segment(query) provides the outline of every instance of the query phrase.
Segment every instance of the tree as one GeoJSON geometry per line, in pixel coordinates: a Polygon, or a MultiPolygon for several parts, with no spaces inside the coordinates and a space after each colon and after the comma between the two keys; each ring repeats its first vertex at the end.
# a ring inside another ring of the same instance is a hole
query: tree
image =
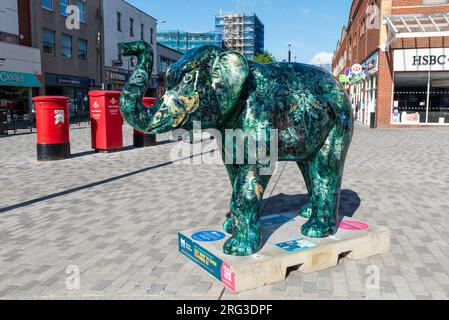
{"type": "Polygon", "coordinates": [[[264,53],[260,53],[256,55],[253,59],[253,61],[263,63],[271,63],[276,61],[274,56],[269,52],[267,51],[262,52],[264,53]]]}

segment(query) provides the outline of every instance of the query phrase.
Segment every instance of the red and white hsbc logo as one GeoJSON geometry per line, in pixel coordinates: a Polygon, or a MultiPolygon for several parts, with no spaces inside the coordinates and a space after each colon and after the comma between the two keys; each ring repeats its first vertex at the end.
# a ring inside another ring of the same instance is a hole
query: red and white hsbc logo
{"type": "Polygon", "coordinates": [[[425,49],[416,49],[394,50],[394,71],[449,71],[449,48],[427,48],[425,49]]]}

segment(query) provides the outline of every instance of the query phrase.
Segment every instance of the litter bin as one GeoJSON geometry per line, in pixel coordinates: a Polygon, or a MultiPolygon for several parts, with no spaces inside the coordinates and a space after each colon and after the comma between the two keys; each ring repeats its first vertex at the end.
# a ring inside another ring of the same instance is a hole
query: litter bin
{"type": "Polygon", "coordinates": [[[89,91],[90,103],[91,135],[92,143],[92,147],[96,152],[107,153],[119,151],[123,146],[123,137],[122,126],[123,122],[120,110],[119,102],[121,91],[89,91]]]}
{"type": "Polygon", "coordinates": [[[37,143],[37,161],[47,161],[60,160],[70,158],[70,148],[68,107],[69,97],[51,96],[41,96],[39,97],[34,97],[33,101],[35,105],[36,115],[37,143]]]}
{"type": "MultiPolygon", "coordinates": [[[[145,133],[138,130],[134,129],[133,140],[133,144],[135,148],[140,148],[144,147],[153,146],[156,144],[156,135],[145,133]]],[[[157,101],[157,99],[148,97],[144,97],[143,99],[143,103],[145,107],[150,108],[154,106],[154,105],[157,101]]]]}
{"type": "Polygon", "coordinates": [[[0,109],[0,135],[6,135],[8,134],[8,130],[7,113],[7,109],[0,109]]]}

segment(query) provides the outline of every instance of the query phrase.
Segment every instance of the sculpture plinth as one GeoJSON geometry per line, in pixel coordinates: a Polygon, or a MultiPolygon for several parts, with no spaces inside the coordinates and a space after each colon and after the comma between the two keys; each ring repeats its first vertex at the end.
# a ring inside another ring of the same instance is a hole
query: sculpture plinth
{"type": "Polygon", "coordinates": [[[295,213],[279,214],[261,218],[264,243],[262,249],[255,255],[244,257],[237,257],[223,254],[223,245],[230,236],[222,233],[220,227],[210,228],[199,228],[178,233],[179,250],[196,264],[222,283],[231,291],[235,293],[258,288],[286,280],[288,268],[296,268],[305,273],[310,273],[336,266],[340,257],[344,256],[350,259],[357,260],[388,252],[390,248],[390,233],[388,229],[377,227],[347,218],[343,220],[337,233],[331,237],[320,239],[314,239],[298,235],[297,230],[308,221],[295,213]]]}

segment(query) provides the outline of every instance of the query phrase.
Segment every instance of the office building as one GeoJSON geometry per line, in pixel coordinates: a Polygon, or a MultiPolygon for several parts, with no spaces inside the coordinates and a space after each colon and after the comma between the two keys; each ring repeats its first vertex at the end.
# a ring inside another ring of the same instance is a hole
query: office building
{"type": "Polygon", "coordinates": [[[162,30],[157,32],[157,39],[159,43],[167,47],[171,48],[184,54],[186,52],[194,48],[206,45],[217,45],[215,38],[215,32],[211,31],[209,32],[190,32],[178,30],[162,30]]]}

